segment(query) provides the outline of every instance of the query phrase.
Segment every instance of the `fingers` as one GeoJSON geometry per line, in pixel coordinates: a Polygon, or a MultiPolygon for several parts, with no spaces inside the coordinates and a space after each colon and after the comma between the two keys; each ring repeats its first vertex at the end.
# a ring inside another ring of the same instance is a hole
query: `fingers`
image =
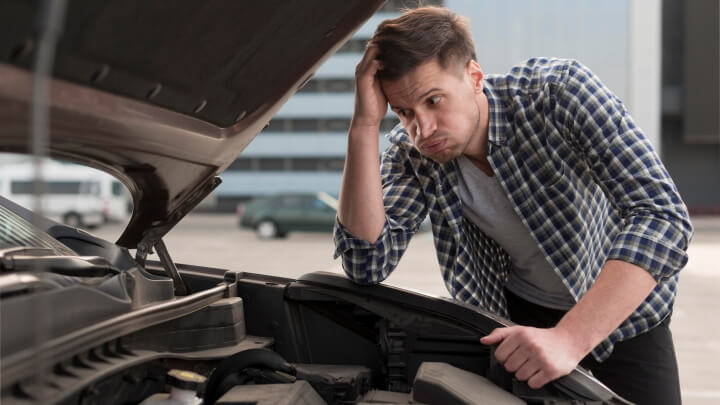
{"type": "Polygon", "coordinates": [[[376,59],[367,59],[363,58],[359,63],[356,68],[356,77],[359,79],[366,77],[373,78],[377,72],[381,67],[380,62],[376,59]]]}
{"type": "Polygon", "coordinates": [[[534,361],[530,360],[523,363],[521,367],[518,368],[515,372],[515,377],[520,381],[527,381],[541,370],[541,365],[534,361]]]}
{"type": "Polygon", "coordinates": [[[507,364],[513,355],[515,356],[513,363],[514,366],[519,367],[528,358],[529,354],[524,351],[519,352],[517,351],[523,348],[515,337],[517,335],[510,335],[495,348],[495,356],[498,362],[504,365],[509,372],[514,372],[517,368],[510,370],[507,364]]]}
{"type": "Polygon", "coordinates": [[[355,110],[352,125],[356,126],[378,128],[382,119],[387,114],[387,99],[382,90],[381,85],[376,75],[382,64],[376,58],[380,52],[376,45],[369,45],[356,68],[356,85],[355,110]]]}
{"type": "Polygon", "coordinates": [[[541,388],[548,383],[555,379],[560,377],[561,375],[550,377],[544,371],[540,371],[535,374],[529,379],[527,381],[528,386],[533,389],[537,389],[541,388]]]}
{"type": "Polygon", "coordinates": [[[370,43],[368,43],[365,50],[363,58],[376,59],[379,53],[379,48],[376,44],[370,43]]]}
{"type": "Polygon", "coordinates": [[[531,388],[537,389],[554,380],[569,373],[577,363],[570,363],[564,359],[562,355],[552,355],[551,353],[562,353],[562,346],[557,350],[551,350],[552,346],[561,343],[548,338],[548,334],[545,330],[519,326],[496,328],[488,335],[480,339],[481,343],[488,345],[497,345],[494,355],[497,360],[508,372],[513,373],[518,380],[527,382],[531,388]]]}
{"type": "Polygon", "coordinates": [[[502,362],[505,368],[509,372],[514,373],[519,370],[530,360],[530,356],[526,349],[520,347],[516,347],[504,362],[502,362]]]}
{"type": "Polygon", "coordinates": [[[496,351],[496,357],[508,372],[514,374],[516,379],[520,381],[527,381],[529,386],[534,389],[540,388],[555,378],[559,377],[560,375],[555,376],[551,378],[548,372],[555,372],[551,365],[543,362],[541,357],[537,357],[525,347],[517,345],[508,339],[500,345],[508,344],[504,351],[499,348],[496,351]]]}
{"type": "Polygon", "coordinates": [[[363,76],[365,75],[374,76],[377,71],[381,68],[381,63],[376,59],[379,54],[379,48],[375,45],[369,43],[361,60],[358,64],[356,68],[356,76],[363,76]]]}
{"type": "Polygon", "coordinates": [[[480,343],[487,345],[492,345],[496,344],[500,342],[508,336],[507,328],[496,328],[488,335],[480,339],[480,343]]]}
{"type": "Polygon", "coordinates": [[[521,345],[523,341],[522,337],[523,329],[522,327],[512,326],[514,327],[508,327],[498,328],[492,331],[491,334],[481,339],[481,343],[489,345],[498,345],[495,351],[495,357],[501,364],[505,365],[506,362],[517,348],[521,345]]]}
{"type": "Polygon", "coordinates": [[[551,368],[547,369],[542,367],[542,364],[533,360],[528,360],[514,372],[516,379],[520,381],[526,381],[529,387],[533,389],[537,389],[541,388],[552,381],[564,375],[556,370],[551,368]]]}

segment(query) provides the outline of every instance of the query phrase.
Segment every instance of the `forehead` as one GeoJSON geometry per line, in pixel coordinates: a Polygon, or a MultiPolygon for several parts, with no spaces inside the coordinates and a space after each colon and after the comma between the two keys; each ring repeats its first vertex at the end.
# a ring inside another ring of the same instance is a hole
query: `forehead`
{"type": "Polygon", "coordinates": [[[455,72],[448,69],[443,68],[435,59],[422,64],[410,72],[394,80],[381,80],[381,84],[383,91],[391,106],[405,106],[420,101],[416,99],[432,89],[447,90],[458,82],[461,76],[455,72]]]}

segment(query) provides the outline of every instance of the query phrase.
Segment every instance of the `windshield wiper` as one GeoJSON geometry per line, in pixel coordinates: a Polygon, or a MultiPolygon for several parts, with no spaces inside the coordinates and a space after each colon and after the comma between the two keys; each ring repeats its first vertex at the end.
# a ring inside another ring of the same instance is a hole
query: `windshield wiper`
{"type": "MultiPolygon", "coordinates": [[[[21,252],[16,250],[9,252],[7,250],[0,252],[0,272],[41,271],[46,271],[69,276],[84,277],[102,277],[115,275],[121,272],[109,263],[106,259],[98,256],[59,256],[53,255],[39,256],[40,250],[31,250],[21,252]]],[[[51,250],[45,249],[46,252],[54,253],[51,250]]]]}
{"type": "Polygon", "coordinates": [[[5,258],[17,255],[32,256],[45,256],[57,254],[53,249],[44,247],[26,246],[19,246],[15,247],[3,249],[0,250],[0,258],[5,258]]]}

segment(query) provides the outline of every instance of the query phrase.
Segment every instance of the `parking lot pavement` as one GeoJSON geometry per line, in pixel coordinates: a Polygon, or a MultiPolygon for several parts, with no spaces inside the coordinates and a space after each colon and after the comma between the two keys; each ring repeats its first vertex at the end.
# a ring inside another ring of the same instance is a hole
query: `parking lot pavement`
{"type": "Polygon", "coordinates": [[[716,308],[720,295],[720,217],[706,217],[692,219],[695,229],[695,236],[688,251],[690,259],[687,266],[681,273],[677,300],[671,326],[673,332],[680,369],[681,386],[684,404],[707,405],[720,403],[720,321],[716,308]]]}
{"type": "MultiPolygon", "coordinates": [[[[674,335],[679,364],[684,405],[707,405],[720,403],[720,319],[715,309],[720,297],[720,217],[693,218],[696,233],[689,249],[690,261],[682,272],[678,296],[671,326],[674,335]]],[[[284,239],[266,241],[258,239],[252,231],[238,229],[234,215],[194,214],[184,219],[164,240],[175,262],[291,277],[298,277],[306,273],[322,270],[342,273],[339,262],[332,259],[333,245],[331,234],[292,233],[284,239]]],[[[399,266],[385,283],[441,296],[447,296],[439,271],[430,234],[419,234],[412,241],[399,266]]],[[[112,224],[92,232],[113,241],[121,234],[122,226],[112,224]]]]}

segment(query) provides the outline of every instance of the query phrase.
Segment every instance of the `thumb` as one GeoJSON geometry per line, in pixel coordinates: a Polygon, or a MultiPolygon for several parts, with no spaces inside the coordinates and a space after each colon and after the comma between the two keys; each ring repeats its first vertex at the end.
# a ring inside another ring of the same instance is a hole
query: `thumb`
{"type": "Polygon", "coordinates": [[[504,328],[497,328],[493,330],[490,334],[481,338],[480,342],[485,345],[493,345],[499,343],[507,337],[507,328],[503,327],[504,328]]]}

